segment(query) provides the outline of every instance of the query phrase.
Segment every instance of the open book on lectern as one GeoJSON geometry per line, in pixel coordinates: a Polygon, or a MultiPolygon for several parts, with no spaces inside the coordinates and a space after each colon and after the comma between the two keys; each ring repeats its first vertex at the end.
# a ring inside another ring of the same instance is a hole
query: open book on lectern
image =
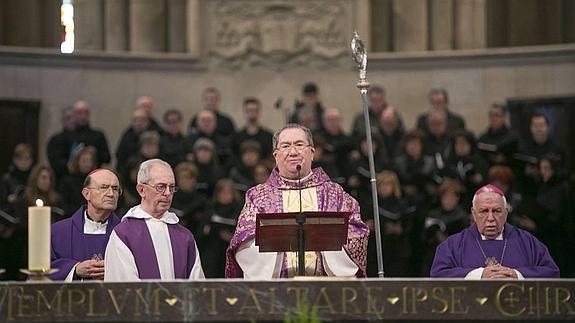
{"type": "MultiPolygon", "coordinates": [[[[340,251],[347,242],[348,226],[348,222],[352,212],[302,212],[306,220],[303,226],[305,233],[305,251],[340,251]]],[[[294,252],[298,251],[298,230],[299,224],[295,221],[300,212],[288,212],[286,213],[260,213],[256,215],[256,230],[255,245],[259,247],[259,252],[283,252],[290,251],[294,252]]]]}

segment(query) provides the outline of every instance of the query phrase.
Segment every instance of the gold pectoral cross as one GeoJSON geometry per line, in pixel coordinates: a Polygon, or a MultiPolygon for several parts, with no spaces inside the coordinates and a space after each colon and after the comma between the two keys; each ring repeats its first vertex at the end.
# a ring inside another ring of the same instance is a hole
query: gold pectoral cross
{"type": "Polygon", "coordinates": [[[486,267],[492,266],[496,266],[500,264],[499,263],[496,259],[495,257],[488,257],[485,259],[485,263],[486,267]]]}

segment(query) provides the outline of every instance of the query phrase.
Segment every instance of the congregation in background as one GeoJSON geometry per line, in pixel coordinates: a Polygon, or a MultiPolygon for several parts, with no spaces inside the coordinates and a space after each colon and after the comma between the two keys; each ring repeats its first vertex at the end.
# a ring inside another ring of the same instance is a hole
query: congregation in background
{"type": "MultiPolygon", "coordinates": [[[[151,96],[138,97],[129,124],[123,132],[115,152],[111,153],[105,134],[90,125],[91,103],[81,100],[62,110],[62,131],[51,137],[46,148],[48,163],[37,162],[35,148],[23,142],[15,147],[11,166],[2,176],[0,184],[0,267],[7,270],[2,279],[26,279],[18,270],[26,266],[27,207],[39,199],[51,206],[53,223],[69,217],[86,204],[85,181],[89,174],[110,163],[114,153],[120,186],[115,215],[122,217],[140,203],[138,172],[143,161],[159,158],[172,168],[177,189],[172,189],[171,212],[177,216],[179,223],[194,235],[205,278],[224,278],[226,266],[226,250],[232,240],[247,190],[265,182],[276,167],[273,158],[272,131],[261,123],[262,104],[258,98],[248,96],[241,104],[244,114],[243,127],[220,111],[221,93],[215,88],[206,88],[203,93],[202,109],[189,121],[183,119],[182,110],[168,109],[159,121],[154,117],[155,103],[151,96]]],[[[402,120],[401,108],[389,105],[384,87],[374,85],[369,88],[369,114],[374,153],[385,277],[429,277],[437,246],[470,226],[473,220],[470,212],[475,192],[488,183],[495,185],[505,196],[508,209],[507,223],[534,234],[548,249],[564,277],[575,277],[575,263],[569,253],[574,245],[575,213],[564,144],[553,141],[549,116],[535,112],[530,118],[530,136],[523,138],[507,124],[507,107],[496,103],[484,110],[489,119],[484,131],[477,136],[467,130],[464,116],[457,114],[457,107],[450,107],[447,89],[431,89],[429,93],[429,110],[418,117],[415,125],[408,125],[402,120]]],[[[362,219],[369,229],[366,272],[368,277],[377,277],[377,251],[375,247],[375,221],[372,209],[368,155],[363,112],[358,112],[349,132],[343,129],[343,121],[338,108],[324,106],[317,84],[307,82],[289,120],[312,130],[314,146],[312,168],[321,167],[330,178],[359,202],[362,219]]],[[[185,276],[190,276],[191,266],[185,276]]]]}

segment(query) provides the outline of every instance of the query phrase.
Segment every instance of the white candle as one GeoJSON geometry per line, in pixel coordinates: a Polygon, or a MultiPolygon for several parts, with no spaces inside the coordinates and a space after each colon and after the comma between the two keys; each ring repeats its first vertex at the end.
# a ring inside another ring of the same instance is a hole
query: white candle
{"type": "Polygon", "coordinates": [[[50,248],[51,212],[50,207],[45,207],[42,200],[38,199],[35,204],[38,206],[28,207],[28,233],[29,237],[28,242],[28,270],[46,270],[50,269],[50,248]]]}

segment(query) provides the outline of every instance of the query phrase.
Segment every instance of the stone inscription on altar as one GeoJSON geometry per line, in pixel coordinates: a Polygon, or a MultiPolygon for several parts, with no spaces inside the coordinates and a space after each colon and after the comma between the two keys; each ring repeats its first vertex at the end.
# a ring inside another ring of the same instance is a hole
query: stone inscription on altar
{"type": "Polygon", "coordinates": [[[211,0],[204,2],[204,23],[207,33],[205,40],[209,61],[216,65],[232,68],[259,65],[264,65],[278,68],[313,63],[332,65],[340,58],[344,57],[349,61],[348,47],[352,28],[352,12],[353,2],[346,0],[321,0],[317,1],[297,0],[252,0],[220,1],[211,0]]]}
{"type": "Polygon", "coordinates": [[[398,280],[302,281],[247,282],[239,280],[212,280],[203,282],[91,283],[74,283],[70,284],[52,283],[35,284],[27,283],[5,283],[0,285],[0,322],[37,322],[122,321],[127,322],[160,321],[166,322],[252,320],[283,320],[287,313],[296,313],[297,304],[307,304],[309,308],[315,308],[321,319],[360,320],[487,320],[575,320],[575,280],[525,281],[492,281],[398,280]]]}

